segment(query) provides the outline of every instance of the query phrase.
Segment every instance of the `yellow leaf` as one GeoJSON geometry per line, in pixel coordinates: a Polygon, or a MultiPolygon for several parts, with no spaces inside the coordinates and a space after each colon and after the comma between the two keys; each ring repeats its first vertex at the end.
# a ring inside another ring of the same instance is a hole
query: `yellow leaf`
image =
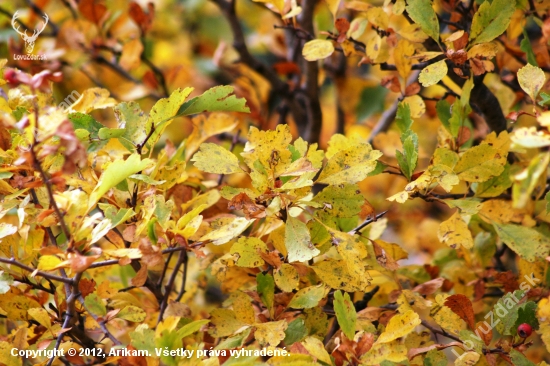
{"type": "Polygon", "coordinates": [[[395,64],[400,75],[403,80],[407,80],[408,77],[411,71],[412,64],[411,60],[411,56],[414,54],[415,50],[414,46],[408,41],[404,39],[401,39],[394,50],[394,58],[395,64]]]}
{"type": "Polygon", "coordinates": [[[232,303],[233,310],[237,319],[241,322],[247,324],[253,324],[255,321],[255,314],[254,309],[252,305],[251,299],[245,292],[237,291],[231,294],[230,301],[231,299],[232,303]]]}
{"type": "Polygon", "coordinates": [[[461,355],[455,361],[454,365],[457,366],[472,366],[476,364],[479,360],[481,355],[476,352],[472,351],[469,352],[466,352],[461,355]]]}
{"type": "Polygon", "coordinates": [[[409,96],[405,98],[404,97],[403,103],[409,104],[411,116],[413,118],[419,118],[424,114],[426,110],[426,106],[424,100],[418,95],[412,95],[414,96],[409,96]]]}
{"type": "Polygon", "coordinates": [[[199,147],[202,143],[212,136],[225,132],[231,131],[237,127],[239,122],[236,118],[226,113],[216,112],[206,116],[202,114],[192,119],[193,129],[187,140],[185,152],[186,156],[187,161],[199,147]]]}
{"type": "Polygon", "coordinates": [[[325,0],[328,6],[330,11],[335,19],[336,19],[338,9],[340,5],[341,0],[325,0]]]}
{"type": "Polygon", "coordinates": [[[495,57],[499,50],[498,45],[493,42],[478,44],[469,49],[467,53],[468,59],[476,57],[482,57],[490,59],[495,57]]]}
{"type": "Polygon", "coordinates": [[[55,270],[57,266],[62,263],[62,260],[55,256],[51,255],[40,256],[37,269],[45,271],[55,270]]]}
{"type": "Polygon", "coordinates": [[[203,236],[198,240],[203,241],[212,241],[213,244],[217,245],[224,244],[228,242],[241,234],[254,220],[248,220],[241,217],[231,218],[227,224],[225,224],[203,236]]]}
{"type": "Polygon", "coordinates": [[[457,210],[453,216],[440,224],[438,232],[438,237],[441,242],[447,245],[452,248],[456,248],[460,245],[467,249],[473,248],[473,239],[470,231],[467,224],[461,217],[457,210]]]}
{"type": "Polygon", "coordinates": [[[51,332],[52,331],[51,326],[51,320],[50,316],[46,310],[42,308],[32,308],[28,310],[28,314],[39,323],[45,327],[51,332]]]}
{"type": "Polygon", "coordinates": [[[425,87],[431,86],[436,84],[447,74],[448,70],[447,64],[444,59],[440,61],[426,67],[422,70],[419,76],[419,82],[425,87]]]}
{"type": "Polygon", "coordinates": [[[230,174],[242,172],[242,170],[239,165],[239,160],[235,155],[228,150],[214,143],[203,143],[200,147],[200,151],[195,154],[191,160],[197,168],[205,172],[219,174],[230,174]]]}
{"type": "Polygon", "coordinates": [[[521,87],[531,98],[534,104],[539,92],[544,85],[546,81],[546,77],[543,70],[536,66],[532,66],[531,64],[527,64],[527,65],[521,68],[517,73],[518,81],[521,87]]]}
{"type": "Polygon", "coordinates": [[[318,39],[307,42],[304,46],[302,52],[303,57],[308,61],[315,61],[329,57],[334,51],[334,47],[332,41],[328,40],[323,40],[318,39]]]}
{"type": "Polygon", "coordinates": [[[80,96],[73,104],[71,107],[71,110],[77,112],[88,113],[94,110],[99,109],[103,109],[117,105],[115,99],[109,97],[110,94],[108,90],[100,88],[91,88],[85,90],[80,96]]]}
{"type": "Polygon", "coordinates": [[[407,350],[406,346],[401,344],[397,341],[387,343],[375,343],[371,349],[361,357],[361,365],[367,365],[371,366],[378,365],[385,361],[391,361],[389,362],[399,363],[403,361],[407,358],[407,350]]]}
{"type": "Polygon", "coordinates": [[[412,332],[416,326],[420,325],[421,321],[419,316],[415,311],[409,310],[404,313],[395,315],[391,318],[385,330],[379,337],[376,342],[376,344],[384,343],[388,343],[399,338],[403,337],[408,334],[412,332]]]}
{"type": "Polygon", "coordinates": [[[331,360],[330,356],[326,350],[321,340],[313,336],[309,336],[301,342],[304,347],[308,352],[311,355],[316,359],[325,363],[329,365],[333,364],[331,360]]]}
{"type": "Polygon", "coordinates": [[[373,7],[368,10],[367,9],[366,15],[369,22],[379,28],[383,30],[387,29],[389,25],[389,17],[387,13],[385,12],[383,8],[379,7],[373,7]]]}
{"type": "Polygon", "coordinates": [[[263,346],[269,345],[274,347],[278,345],[285,337],[285,330],[287,329],[288,323],[284,320],[280,320],[280,321],[264,323],[255,323],[256,330],[255,335],[256,340],[263,346]]]}
{"type": "Polygon", "coordinates": [[[299,283],[299,276],[297,271],[291,264],[284,263],[279,270],[274,273],[274,279],[276,284],[282,291],[287,292],[291,292],[298,287],[299,283]]]}

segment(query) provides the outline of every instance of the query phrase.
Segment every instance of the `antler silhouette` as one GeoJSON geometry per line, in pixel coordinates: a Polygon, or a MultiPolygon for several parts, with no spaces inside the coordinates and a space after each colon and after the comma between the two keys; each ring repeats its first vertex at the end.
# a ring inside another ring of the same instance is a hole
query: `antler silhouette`
{"type": "Polygon", "coordinates": [[[48,14],[44,14],[44,21],[40,30],[36,29],[33,32],[32,36],[27,35],[27,29],[23,32],[19,29],[20,25],[15,23],[19,16],[18,10],[13,15],[11,24],[12,24],[14,30],[21,35],[26,44],[26,49],[28,53],[32,52],[34,47],[35,42],[38,36],[45,28],[49,20],[48,14]]]}

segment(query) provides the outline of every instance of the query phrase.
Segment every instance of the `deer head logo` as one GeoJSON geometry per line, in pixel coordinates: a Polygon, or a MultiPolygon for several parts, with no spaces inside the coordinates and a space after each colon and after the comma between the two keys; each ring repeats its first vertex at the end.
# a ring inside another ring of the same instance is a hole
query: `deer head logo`
{"type": "Polygon", "coordinates": [[[20,34],[25,42],[26,46],[26,53],[32,53],[35,43],[35,42],[39,35],[45,28],[47,24],[49,19],[45,13],[44,16],[45,22],[43,22],[41,29],[35,29],[31,37],[28,35],[26,30],[23,32],[19,30],[20,25],[16,23],[16,19],[18,19],[19,15],[17,11],[13,15],[11,24],[16,32],[20,34]]]}

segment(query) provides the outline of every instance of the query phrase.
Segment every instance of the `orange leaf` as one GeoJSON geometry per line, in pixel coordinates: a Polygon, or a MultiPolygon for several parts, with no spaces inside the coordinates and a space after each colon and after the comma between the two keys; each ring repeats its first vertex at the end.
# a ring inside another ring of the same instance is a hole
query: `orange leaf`
{"type": "Polygon", "coordinates": [[[474,330],[475,328],[474,312],[472,304],[469,298],[464,295],[460,294],[456,294],[448,297],[445,301],[444,305],[448,307],[456,314],[467,323],[471,330],[474,330]]]}

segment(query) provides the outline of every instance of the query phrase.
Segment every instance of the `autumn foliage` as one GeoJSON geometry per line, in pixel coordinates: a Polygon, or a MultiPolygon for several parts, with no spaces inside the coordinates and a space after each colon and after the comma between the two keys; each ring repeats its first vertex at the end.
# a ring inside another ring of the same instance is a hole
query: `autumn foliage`
{"type": "Polygon", "coordinates": [[[549,71],[550,2],[546,0],[268,0],[152,1],[41,0],[0,3],[0,100],[0,365],[285,365],[546,365],[550,360],[550,185],[550,91],[546,79],[549,71]]]}

